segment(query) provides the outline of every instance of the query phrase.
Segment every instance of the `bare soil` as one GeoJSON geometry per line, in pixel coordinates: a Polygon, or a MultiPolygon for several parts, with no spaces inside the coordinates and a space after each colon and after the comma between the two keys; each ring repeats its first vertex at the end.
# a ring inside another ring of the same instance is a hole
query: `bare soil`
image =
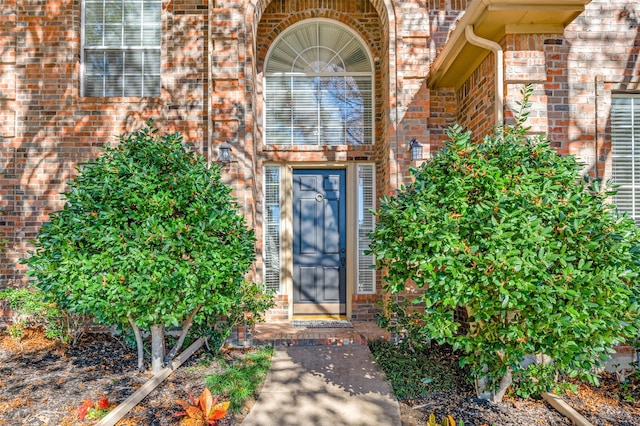
{"type": "MultiPolygon", "coordinates": [[[[77,414],[78,407],[87,399],[108,398],[112,408],[119,404],[147,381],[152,375],[136,372],[136,352],[108,334],[92,334],[85,337],[73,348],[47,339],[38,331],[27,331],[19,343],[5,334],[0,334],[0,425],[95,425],[98,420],[79,421],[77,414]]],[[[500,404],[493,404],[477,399],[470,387],[462,387],[453,392],[433,394],[426,398],[400,402],[403,426],[421,426],[426,424],[429,414],[434,413],[438,419],[451,415],[458,421],[463,420],[467,426],[496,426],[571,425],[569,421],[544,402],[511,398],[500,404]]],[[[223,369],[228,361],[242,355],[241,351],[225,350],[222,357],[213,357],[202,348],[159,386],[120,422],[119,426],[142,425],[176,425],[179,419],[173,415],[181,409],[174,401],[198,395],[204,388],[204,378],[223,369]]],[[[578,394],[566,394],[563,398],[596,426],[623,426],[640,425],[640,384],[629,381],[623,390],[615,377],[606,374],[599,389],[580,384],[578,394]]],[[[252,406],[250,401],[241,415],[229,415],[218,423],[222,426],[239,425],[252,406]]]]}

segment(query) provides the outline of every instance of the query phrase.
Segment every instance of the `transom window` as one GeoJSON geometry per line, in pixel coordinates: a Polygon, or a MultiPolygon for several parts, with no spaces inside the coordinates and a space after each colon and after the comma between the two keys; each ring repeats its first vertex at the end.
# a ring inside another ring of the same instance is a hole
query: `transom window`
{"type": "Polygon", "coordinates": [[[612,148],[612,168],[613,172],[612,179],[613,183],[619,186],[618,191],[613,200],[619,211],[626,212],[640,224],[640,95],[616,95],[612,97],[611,120],[612,148]]]}
{"type": "Polygon", "coordinates": [[[83,40],[83,96],[114,97],[124,96],[153,97],[160,95],[160,57],[161,35],[161,0],[84,0],[83,40]]]}
{"type": "Polygon", "coordinates": [[[373,69],[368,51],[361,39],[350,30],[340,24],[324,20],[314,20],[294,26],[282,34],[274,43],[268,55],[265,68],[265,139],[267,144],[288,145],[360,145],[373,143],[373,69]]]}

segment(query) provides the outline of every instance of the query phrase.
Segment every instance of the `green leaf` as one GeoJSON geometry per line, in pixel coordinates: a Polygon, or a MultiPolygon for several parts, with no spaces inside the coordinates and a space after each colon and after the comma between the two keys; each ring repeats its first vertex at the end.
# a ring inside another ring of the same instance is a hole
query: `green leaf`
{"type": "Polygon", "coordinates": [[[211,165],[185,145],[180,134],[162,134],[150,124],[146,128],[122,136],[117,147],[107,146],[102,155],[80,167],[78,176],[69,183],[69,190],[63,194],[66,202],[64,208],[50,215],[50,219],[39,231],[30,257],[25,260],[36,285],[61,306],[76,312],[90,313],[108,325],[128,326],[127,316],[132,317],[138,326],[145,329],[156,323],[174,326],[183,323],[198,305],[208,306],[194,318],[199,333],[209,333],[216,325],[227,324],[229,328],[249,311],[260,317],[270,305],[271,296],[264,293],[257,284],[245,283],[243,279],[255,259],[255,238],[230,195],[231,189],[220,181],[220,168],[211,165]]]}
{"type": "Polygon", "coordinates": [[[383,309],[384,322],[405,333],[418,345],[432,340],[447,342],[464,351],[471,369],[486,376],[492,386],[497,384],[507,368],[518,369],[524,355],[542,352],[554,360],[553,367],[556,371],[586,371],[599,366],[602,353],[607,353],[616,342],[632,339],[640,326],[638,303],[640,297],[640,233],[633,220],[619,215],[605,200],[611,189],[606,182],[592,182],[581,175],[582,167],[574,156],[561,156],[542,137],[529,137],[524,126],[533,85],[525,88],[514,125],[504,125],[480,140],[457,125],[446,132],[450,139],[434,157],[411,171],[412,182],[392,196],[382,199],[376,212],[377,224],[371,235],[370,250],[381,273],[384,288],[394,292],[406,292],[397,300],[391,297],[383,309]]]}

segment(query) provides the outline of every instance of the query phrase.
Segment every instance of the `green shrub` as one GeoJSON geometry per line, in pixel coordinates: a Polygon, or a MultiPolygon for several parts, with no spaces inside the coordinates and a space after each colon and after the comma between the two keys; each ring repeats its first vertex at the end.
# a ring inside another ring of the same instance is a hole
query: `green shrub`
{"type": "Polygon", "coordinates": [[[208,166],[204,158],[190,151],[184,144],[180,134],[160,134],[150,121],[145,128],[121,137],[117,147],[107,147],[103,155],[83,166],[65,194],[66,203],[63,209],[52,214],[49,222],[42,226],[35,242],[35,249],[26,261],[38,287],[44,290],[58,305],[75,312],[94,315],[100,323],[132,327],[136,337],[140,369],[144,369],[142,330],[151,330],[152,371],[156,372],[174,356],[194,324],[206,324],[211,327],[228,327],[245,315],[245,309],[257,309],[252,313],[259,317],[269,300],[258,284],[247,284],[244,279],[254,259],[255,236],[239,213],[228,187],[221,182],[220,169],[217,165],[208,166]],[[182,327],[182,335],[165,358],[164,331],[165,326],[182,327]]]}
{"type": "Polygon", "coordinates": [[[59,308],[55,303],[46,301],[41,291],[34,288],[10,288],[0,293],[0,299],[6,302],[8,306],[13,311],[8,329],[11,336],[19,340],[27,328],[36,328],[44,330],[46,337],[74,345],[79,337],[92,325],[92,318],[85,316],[71,313],[59,308]]]}
{"type": "Polygon", "coordinates": [[[408,283],[422,289],[412,297],[412,306],[421,307],[420,336],[451,344],[466,355],[462,359],[479,379],[479,391],[486,397],[500,400],[513,372],[520,374],[523,358],[528,354],[543,354],[552,359],[556,371],[593,377],[590,372],[607,359],[614,346],[638,334],[638,312],[639,232],[633,220],[617,213],[606,201],[614,192],[610,186],[581,177],[581,166],[573,156],[559,156],[542,137],[528,137],[523,126],[531,90],[528,86],[515,125],[499,128],[480,143],[473,143],[470,133],[457,126],[449,130],[450,142],[434,158],[411,172],[415,182],[398,191],[397,196],[383,199],[377,214],[377,227],[372,233],[371,251],[383,276],[385,290],[395,293],[403,291],[408,283]],[[469,323],[463,327],[453,314],[460,308],[467,310],[469,323]],[[496,395],[485,394],[486,389],[498,391],[496,395]]]}

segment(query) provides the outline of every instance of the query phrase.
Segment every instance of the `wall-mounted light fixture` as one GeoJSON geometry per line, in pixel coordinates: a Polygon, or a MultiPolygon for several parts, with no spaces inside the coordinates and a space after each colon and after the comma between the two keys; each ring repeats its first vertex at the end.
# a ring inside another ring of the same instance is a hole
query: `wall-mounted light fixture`
{"type": "Polygon", "coordinates": [[[227,141],[226,141],[221,144],[220,145],[218,149],[219,150],[218,157],[218,162],[223,163],[228,163],[232,161],[231,151],[232,149],[232,145],[227,141]]]}
{"type": "Polygon", "coordinates": [[[418,161],[423,159],[423,148],[421,144],[414,138],[410,141],[409,148],[411,152],[411,160],[414,161],[418,161]]]}

